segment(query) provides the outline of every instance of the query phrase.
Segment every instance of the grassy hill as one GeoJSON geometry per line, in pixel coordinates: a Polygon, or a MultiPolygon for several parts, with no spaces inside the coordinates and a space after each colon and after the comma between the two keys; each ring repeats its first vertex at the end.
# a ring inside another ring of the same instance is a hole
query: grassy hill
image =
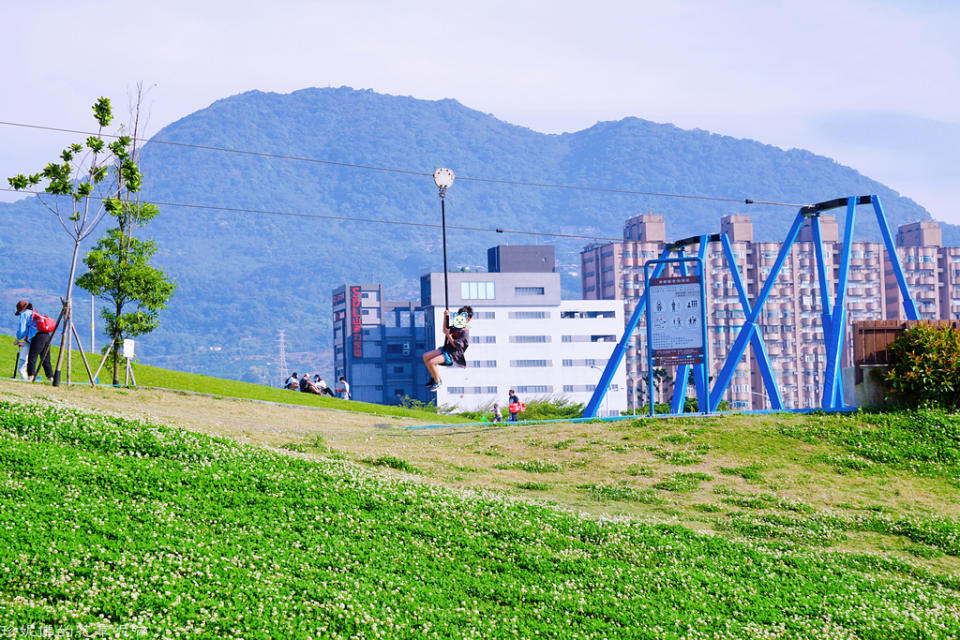
{"type": "MultiPolygon", "coordinates": [[[[172,398],[148,389],[73,388],[0,381],[0,628],[27,625],[144,630],[148,637],[621,638],[948,638],[960,636],[960,417],[936,413],[685,417],[604,422],[428,428],[357,413],[197,396],[172,398]]],[[[213,392],[209,378],[191,377],[193,391],[213,392]]],[[[269,389],[283,399],[306,395],[269,389]]],[[[179,376],[154,371],[159,380],[179,376]]]]}
{"type": "MultiPolygon", "coordinates": [[[[825,550],[848,531],[867,530],[909,539],[920,557],[959,555],[956,518],[904,518],[867,507],[859,519],[824,515],[813,509],[730,490],[716,493],[703,512],[744,511],[728,535],[706,535],[677,524],[579,516],[569,511],[496,495],[456,492],[402,476],[387,475],[328,457],[286,455],[181,430],[57,408],[1,402],[0,411],[0,626],[40,626],[137,631],[151,637],[284,638],[296,637],[365,638],[733,638],[771,636],[785,638],[945,638],[960,635],[960,580],[954,571],[932,571],[889,554],[825,550]]],[[[948,465],[917,454],[874,464],[879,473],[957,480],[956,448],[948,465]]],[[[826,420],[786,429],[782,437],[830,442],[836,426],[826,420]]],[[[674,474],[675,486],[653,490],[653,496],[680,495],[703,477],[674,474]]],[[[767,483],[773,474],[761,467],[733,469],[727,478],[767,483]]],[[[593,488],[598,500],[631,500],[629,488],[593,488]]],[[[664,442],[665,460],[687,468],[673,447],[690,445],[675,437],[664,442]]],[[[837,460],[846,473],[863,471],[837,460]]],[[[939,417],[955,431],[958,420],[939,417]]],[[[633,430],[652,428],[641,419],[633,430]]],[[[532,477],[552,472],[542,467],[532,477]]]]}

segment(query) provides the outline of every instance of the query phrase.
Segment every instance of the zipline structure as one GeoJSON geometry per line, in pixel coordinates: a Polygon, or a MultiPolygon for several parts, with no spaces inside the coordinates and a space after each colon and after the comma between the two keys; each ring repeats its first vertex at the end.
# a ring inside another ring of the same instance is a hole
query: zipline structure
{"type": "MultiPolygon", "coordinates": [[[[651,273],[645,270],[645,287],[621,339],[614,348],[595,390],[583,413],[583,418],[594,418],[634,334],[641,315],[647,307],[651,280],[660,277],[673,252],[683,255],[684,247],[699,243],[698,258],[702,261],[707,243],[720,241],[725,260],[736,289],[745,319],[704,403],[700,385],[706,386],[703,381],[697,381],[698,403],[701,413],[715,413],[749,344],[761,374],[766,394],[773,410],[784,411],[784,403],[757,322],[804,222],[809,219],[812,227],[821,309],[821,323],[826,362],[820,408],[827,411],[840,411],[848,409],[844,402],[840,369],[846,326],[846,295],[857,205],[872,205],[883,240],[884,247],[899,288],[905,314],[910,321],[919,319],[917,307],[909,290],[880,199],[877,195],[845,197],[800,207],[758,296],[752,303],[747,296],[727,234],[697,236],[666,245],[659,259],[647,262],[655,266],[651,273]],[[837,282],[834,288],[827,278],[819,216],[824,212],[846,206],[845,226],[837,282]]],[[[676,385],[671,403],[671,414],[682,414],[689,366],[681,364],[675,379],[676,385]]],[[[686,276],[686,263],[680,270],[686,276]]]]}

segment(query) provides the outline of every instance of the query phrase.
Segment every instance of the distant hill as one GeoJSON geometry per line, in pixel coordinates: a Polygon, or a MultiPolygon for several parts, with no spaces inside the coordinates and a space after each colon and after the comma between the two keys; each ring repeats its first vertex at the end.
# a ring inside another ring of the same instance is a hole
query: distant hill
{"type": "MultiPolygon", "coordinates": [[[[718,231],[720,215],[745,212],[753,217],[756,239],[781,240],[795,213],[795,209],[517,185],[464,179],[476,178],[793,202],[815,202],[845,195],[880,194],[892,226],[931,217],[919,204],[824,156],[634,118],[602,123],[573,134],[543,134],[502,121],[449,100],[432,101],[341,88],[307,89],[284,95],[254,91],[223,99],[162,129],[154,139],[427,173],[442,165],[453,169],[459,178],[447,195],[448,225],[620,237],[625,218],[649,211],[665,215],[670,238],[718,231]]],[[[161,246],[155,262],[175,278],[179,287],[158,331],[143,340],[137,351],[148,364],[251,381],[275,381],[278,329],[284,328],[290,368],[329,371],[331,289],[345,282],[382,282],[396,299],[417,297],[419,274],[442,269],[439,229],[348,221],[343,218],[439,223],[439,201],[431,177],[151,143],[142,152],[146,197],[152,201],[338,217],[325,219],[166,206],[146,231],[161,246]]],[[[68,242],[54,219],[32,199],[0,206],[0,298],[10,303],[21,297],[32,297],[51,307],[65,286],[68,242]]],[[[578,294],[577,253],[587,241],[505,233],[449,230],[450,267],[485,265],[485,249],[496,244],[556,243],[567,293],[578,294]]],[[[960,227],[943,224],[945,243],[960,244],[960,227]]],[[[874,223],[862,216],[864,237],[877,238],[874,223]]],[[[79,301],[78,324],[90,313],[79,301]]]]}

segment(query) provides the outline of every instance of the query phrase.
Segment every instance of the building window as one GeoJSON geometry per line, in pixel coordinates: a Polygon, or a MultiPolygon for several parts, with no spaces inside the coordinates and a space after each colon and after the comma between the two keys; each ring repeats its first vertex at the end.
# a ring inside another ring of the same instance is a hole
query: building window
{"type": "Polygon", "coordinates": [[[518,393],[552,393],[553,389],[552,385],[522,385],[515,388],[518,393]]]}
{"type": "Polygon", "coordinates": [[[530,359],[532,360],[510,360],[510,367],[545,367],[552,366],[552,361],[547,360],[530,359]]]}
{"type": "Polygon", "coordinates": [[[487,320],[491,320],[496,318],[496,313],[492,311],[474,311],[474,318],[479,319],[487,320]]]}
{"type": "Polygon", "coordinates": [[[615,311],[610,310],[608,311],[565,311],[561,312],[561,318],[565,319],[574,318],[615,318],[615,311]]]}
{"type": "Polygon", "coordinates": [[[522,335],[518,336],[510,336],[509,341],[512,343],[546,343],[551,341],[550,336],[540,335],[522,335]]]}
{"type": "Polygon", "coordinates": [[[517,311],[508,313],[508,318],[513,319],[545,319],[550,317],[550,313],[545,311],[517,311]]]}
{"type": "Polygon", "coordinates": [[[496,343],[496,336],[472,336],[471,339],[474,342],[478,344],[489,344],[496,343]]]}
{"type": "Polygon", "coordinates": [[[515,295],[545,295],[545,291],[544,287],[515,287],[514,289],[515,295]]]}
{"type": "Polygon", "coordinates": [[[452,386],[447,388],[448,392],[452,394],[463,394],[465,390],[465,387],[454,387],[452,386]]]}
{"type": "Polygon", "coordinates": [[[461,298],[465,300],[479,300],[477,299],[491,300],[495,298],[495,293],[494,282],[461,282],[461,298]]]}
{"type": "Polygon", "coordinates": [[[606,334],[604,335],[590,335],[590,342],[616,342],[616,336],[611,334],[606,334]]]}
{"type": "Polygon", "coordinates": [[[563,359],[562,362],[562,366],[565,367],[570,367],[574,366],[574,361],[571,359],[563,359]]]}

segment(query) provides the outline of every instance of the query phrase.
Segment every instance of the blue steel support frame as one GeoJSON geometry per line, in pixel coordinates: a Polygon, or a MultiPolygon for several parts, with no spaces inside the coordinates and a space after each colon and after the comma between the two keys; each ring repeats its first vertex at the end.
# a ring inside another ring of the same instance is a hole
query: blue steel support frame
{"type": "MultiPolygon", "coordinates": [[[[709,359],[709,347],[707,337],[705,303],[705,283],[702,275],[704,271],[702,258],[680,257],[678,258],[663,258],[645,263],[644,267],[645,297],[649,289],[650,280],[658,276],[667,263],[678,263],[682,265],[684,276],[687,270],[683,266],[687,262],[697,262],[701,276],[700,285],[700,306],[703,319],[701,334],[703,348],[702,363],[695,369],[695,377],[698,405],[701,414],[707,414],[711,412],[709,404],[709,390],[707,386],[709,359]],[[653,276],[649,271],[649,264],[656,264],[653,276]],[[698,368],[701,375],[696,375],[698,368]]],[[[648,312],[646,325],[647,333],[647,346],[649,414],[652,418],[655,414],[652,337],[652,325],[648,312]]],[[[706,244],[707,236],[700,236],[701,253],[706,244]]],[[[686,367],[691,365],[682,365],[686,367]]]]}
{"type": "MultiPolygon", "coordinates": [[[[622,338],[615,347],[603,371],[592,396],[585,408],[582,415],[583,419],[596,417],[597,412],[608,390],[609,385],[623,358],[647,302],[647,292],[645,287],[644,292],[625,327],[622,338]]],[[[661,252],[660,260],[666,259],[670,254],[671,250],[668,246],[661,252]]],[[[664,263],[660,263],[653,277],[657,277],[662,271],[664,263]]]]}
{"type": "Polygon", "coordinates": [[[715,411],[732,378],[735,369],[744,353],[748,342],[757,328],[756,323],[770,292],[795,241],[805,216],[802,211],[797,214],[778,255],[774,265],[752,309],[747,315],[744,323],[727,358],[710,395],[710,412],[715,411]]]}
{"type": "MultiPolygon", "coordinates": [[[[683,414],[686,397],[686,391],[690,365],[685,364],[678,366],[674,381],[674,390],[671,403],[671,414],[683,414]]],[[[695,387],[699,405],[699,398],[706,397],[703,392],[705,381],[702,367],[694,367],[694,374],[695,387]]],[[[701,235],[699,241],[698,255],[701,279],[706,278],[703,267],[708,241],[708,235],[701,235]]],[[[681,275],[688,276],[687,261],[680,262],[681,275]]],[[[683,248],[681,247],[678,252],[679,257],[683,258],[683,248]]],[[[706,284],[704,279],[704,289],[706,284]]]]}
{"type": "MultiPolygon", "coordinates": [[[[782,410],[783,405],[762,337],[757,329],[756,322],[806,217],[811,218],[821,300],[824,341],[827,351],[827,367],[822,396],[822,409],[838,409],[844,405],[841,380],[838,374],[846,322],[845,297],[856,205],[872,204],[901,295],[906,316],[911,320],[919,320],[919,313],[908,287],[879,196],[871,195],[838,199],[801,208],[789,231],[775,263],[753,307],[749,303],[729,242],[725,234],[720,237],[725,255],[735,282],[746,319],[712,389],[697,389],[698,401],[704,406],[701,398],[708,396],[707,412],[715,412],[749,341],[757,358],[764,384],[774,410],[782,410]],[[824,257],[819,212],[847,205],[847,221],[841,257],[841,278],[837,288],[835,304],[831,307],[824,257]]],[[[623,356],[647,303],[647,294],[645,290],[606,366],[595,391],[583,414],[583,418],[593,418],[605,395],[614,373],[622,361],[623,356]]],[[[672,249],[669,245],[661,254],[651,278],[659,276],[672,249]]],[[[703,369],[703,386],[707,384],[706,358],[703,369]]],[[[700,236],[702,257],[707,236],[700,236]]],[[[705,352],[707,347],[706,330],[704,325],[705,352]]],[[[676,406],[676,389],[671,410],[676,406]]],[[[652,404],[652,374],[650,380],[652,404]]]]}
{"type": "Polygon", "coordinates": [[[879,197],[875,195],[843,198],[800,209],[802,214],[809,214],[814,218],[812,222],[816,253],[822,310],[822,321],[827,364],[822,392],[821,407],[826,410],[835,410],[845,407],[840,369],[846,326],[846,307],[845,303],[856,206],[864,204],[872,204],[883,239],[885,248],[893,269],[903,300],[904,310],[909,320],[919,319],[917,308],[907,286],[899,259],[879,197]],[[841,253],[840,274],[834,304],[831,311],[828,285],[822,247],[822,239],[819,221],[821,211],[847,205],[847,213],[844,240],[841,253]]]}
{"type": "MultiPolygon", "coordinates": [[[[822,235],[819,215],[811,216],[811,222],[817,266],[817,271],[821,302],[821,312],[822,331],[824,338],[824,344],[826,345],[828,338],[831,334],[832,318],[831,308],[822,242],[822,235]]],[[[843,404],[842,383],[837,391],[841,406],[843,404]]],[[[823,409],[823,395],[827,392],[823,391],[821,395],[821,406],[823,409]]]]}
{"type": "MultiPolygon", "coordinates": [[[[783,407],[782,398],[774,375],[772,371],[762,335],[757,330],[751,333],[750,341],[772,409],[780,411],[783,407]]],[[[722,247],[734,281],[745,317],[751,313],[752,309],[728,238],[726,234],[721,234],[722,247]]]]}
{"type": "MultiPolygon", "coordinates": [[[[847,199],[847,211],[844,238],[841,255],[840,270],[836,296],[829,325],[824,327],[824,335],[827,359],[821,408],[828,409],[837,409],[843,406],[842,399],[837,391],[846,324],[846,293],[849,270],[850,255],[852,246],[857,198],[852,197],[847,199]]],[[[825,282],[820,286],[826,286],[825,282]]]]}
{"type": "Polygon", "coordinates": [[[899,259],[879,197],[871,194],[870,199],[874,209],[886,249],[894,271],[903,300],[904,310],[909,320],[919,320],[919,314],[915,302],[912,297],[907,286],[899,259]]]}

